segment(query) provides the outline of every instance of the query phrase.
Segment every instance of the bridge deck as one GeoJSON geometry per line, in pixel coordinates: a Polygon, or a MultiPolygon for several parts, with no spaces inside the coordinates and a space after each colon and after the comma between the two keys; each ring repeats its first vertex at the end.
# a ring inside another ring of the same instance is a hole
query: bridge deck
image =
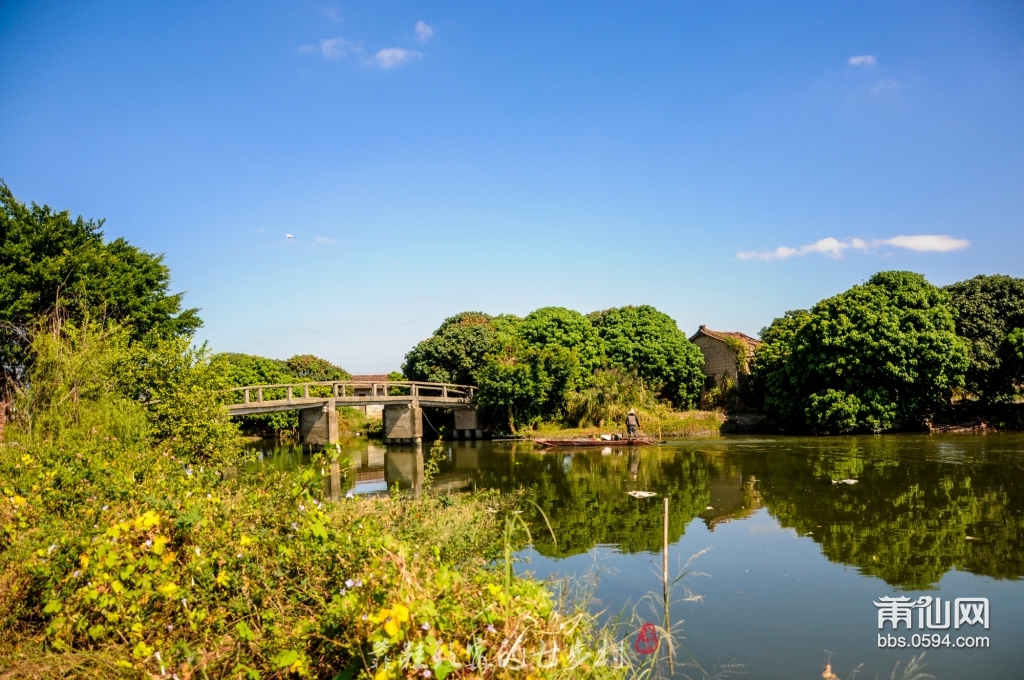
{"type": "Polygon", "coordinates": [[[316,397],[258,401],[228,405],[230,415],[239,416],[272,413],[323,406],[332,400],[336,406],[390,405],[394,404],[407,405],[416,400],[420,407],[439,408],[450,408],[469,405],[470,399],[460,397],[442,397],[399,395],[380,396],[316,397]]]}
{"type": "Polygon", "coordinates": [[[373,382],[348,380],[246,386],[227,389],[226,393],[235,393],[239,403],[228,403],[229,414],[233,416],[262,414],[321,407],[332,403],[336,406],[401,405],[416,404],[420,407],[449,408],[471,405],[476,387],[464,385],[411,381],[391,381],[373,382]]]}

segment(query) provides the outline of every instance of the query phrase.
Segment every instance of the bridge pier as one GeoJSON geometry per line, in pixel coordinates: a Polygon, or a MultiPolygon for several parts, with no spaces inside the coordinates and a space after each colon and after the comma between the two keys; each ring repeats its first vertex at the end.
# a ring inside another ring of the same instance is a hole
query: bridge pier
{"type": "Polygon", "coordinates": [[[421,444],[423,437],[423,425],[422,410],[416,401],[409,404],[389,404],[384,406],[383,415],[383,431],[386,444],[421,444]]]}
{"type": "Polygon", "coordinates": [[[455,430],[454,434],[456,439],[482,439],[482,431],[480,428],[479,415],[476,408],[454,409],[455,430]]]}
{"type": "Polygon", "coordinates": [[[322,446],[339,442],[338,425],[338,416],[333,400],[328,400],[323,406],[301,409],[299,411],[299,426],[300,442],[304,444],[318,445],[322,446]]]}

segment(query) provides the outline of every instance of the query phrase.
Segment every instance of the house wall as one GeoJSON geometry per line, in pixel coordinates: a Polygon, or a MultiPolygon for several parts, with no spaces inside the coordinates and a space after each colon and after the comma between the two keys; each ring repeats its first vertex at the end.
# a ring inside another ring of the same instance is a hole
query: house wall
{"type": "Polygon", "coordinates": [[[738,373],[736,365],[736,355],[733,351],[725,342],[705,335],[701,335],[693,341],[701,350],[704,355],[705,361],[703,369],[704,374],[715,377],[717,384],[721,384],[722,378],[725,374],[729,375],[734,384],[738,381],[738,373]]]}

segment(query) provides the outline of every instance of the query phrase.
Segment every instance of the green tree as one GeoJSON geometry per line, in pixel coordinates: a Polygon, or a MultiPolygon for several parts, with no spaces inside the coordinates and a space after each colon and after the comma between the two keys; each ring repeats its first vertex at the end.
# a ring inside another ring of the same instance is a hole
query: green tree
{"type": "MultiPolygon", "coordinates": [[[[211,367],[217,373],[224,388],[254,385],[269,385],[294,382],[300,380],[285,361],[238,353],[217,353],[210,358],[211,367]]],[[[244,431],[251,433],[277,433],[298,430],[298,416],[296,410],[283,412],[245,416],[240,421],[244,431]]],[[[282,398],[287,394],[282,388],[279,393],[265,389],[265,399],[282,398]]]]}
{"type": "Polygon", "coordinates": [[[530,312],[513,330],[528,346],[539,350],[551,347],[559,347],[576,352],[583,370],[588,374],[595,369],[601,367],[605,360],[604,345],[596,329],[590,320],[578,312],[560,307],[546,307],[530,312]]]}
{"type": "Polygon", "coordinates": [[[1024,327],[1024,279],[1000,275],[983,275],[945,287],[957,312],[956,326],[958,334],[968,340],[970,348],[970,364],[966,374],[965,389],[986,401],[1012,399],[1016,392],[1016,386],[1024,380],[1021,364],[1015,358],[1014,348],[1008,335],[1016,328],[1024,327]]]}
{"type": "Polygon", "coordinates": [[[553,380],[546,370],[540,351],[528,348],[520,344],[511,344],[489,355],[484,364],[476,374],[476,381],[479,386],[477,401],[491,419],[504,422],[511,433],[515,434],[519,426],[538,419],[544,414],[544,405],[548,403],[553,384],[553,380]]]}
{"type": "Polygon", "coordinates": [[[494,349],[497,332],[490,316],[480,312],[464,312],[446,319],[430,338],[419,343],[406,356],[401,370],[409,380],[463,384],[476,384],[474,375],[483,365],[485,355],[494,349]]]}
{"type": "Polygon", "coordinates": [[[648,305],[605,310],[588,315],[604,344],[604,348],[611,365],[636,373],[650,386],[659,390],[662,397],[668,399],[677,407],[691,408],[699,398],[704,378],[702,370],[704,358],[699,348],[688,340],[671,317],[648,305]]]}
{"type": "Polygon", "coordinates": [[[309,354],[292,356],[285,363],[291,374],[300,380],[315,382],[350,380],[352,375],[347,371],[322,358],[309,354]]]}
{"type": "Polygon", "coordinates": [[[45,205],[27,206],[16,199],[6,184],[0,181],[0,368],[7,392],[25,376],[29,335],[26,330],[36,320],[59,306],[71,321],[82,324],[86,319],[120,322],[133,342],[154,331],[164,337],[189,336],[201,325],[196,309],[181,310],[182,293],[169,294],[170,273],[161,256],[145,252],[122,239],[104,243],[101,221],[72,218],[69,211],[57,212],[45,205]]]}
{"type": "Polygon", "coordinates": [[[834,434],[855,431],[877,432],[919,424],[930,411],[948,402],[954,389],[962,385],[968,362],[967,343],[955,334],[954,316],[948,294],[931,285],[918,273],[893,271],[875,274],[867,283],[817,303],[805,320],[800,313],[777,321],[778,327],[767,334],[771,348],[758,350],[757,381],[765,387],[765,411],[784,426],[834,434]]]}
{"type": "Polygon", "coordinates": [[[765,412],[773,414],[782,423],[800,422],[803,415],[794,401],[787,397],[794,387],[786,368],[791,356],[796,333],[810,320],[810,313],[806,310],[792,310],[786,312],[784,316],[773,320],[771,325],[761,330],[761,343],[755,351],[751,367],[754,386],[755,402],[760,400],[760,406],[765,412]]]}

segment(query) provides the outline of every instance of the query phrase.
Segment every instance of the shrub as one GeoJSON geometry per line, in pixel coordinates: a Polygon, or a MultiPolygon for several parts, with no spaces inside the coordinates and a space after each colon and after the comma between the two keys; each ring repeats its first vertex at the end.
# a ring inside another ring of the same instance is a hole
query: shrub
{"type": "Polygon", "coordinates": [[[955,334],[954,317],[948,294],[931,285],[920,275],[908,272],[883,272],[841,294],[820,302],[809,312],[789,313],[761,333],[763,342],[755,354],[755,380],[764,390],[764,410],[784,427],[832,434],[856,431],[875,432],[916,425],[950,398],[954,389],[963,385],[963,376],[968,364],[967,344],[955,334]]]}

